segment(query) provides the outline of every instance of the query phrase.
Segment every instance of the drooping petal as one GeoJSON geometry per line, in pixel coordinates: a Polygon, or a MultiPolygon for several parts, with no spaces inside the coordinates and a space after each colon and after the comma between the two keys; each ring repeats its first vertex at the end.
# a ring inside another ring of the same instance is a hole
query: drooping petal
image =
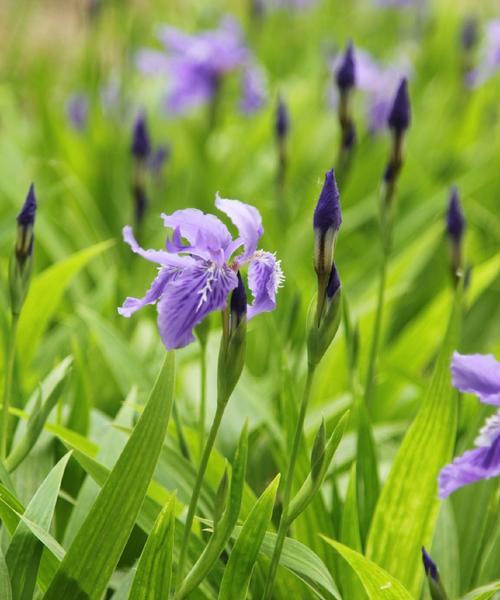
{"type": "MultiPolygon", "coordinates": [[[[216,207],[227,215],[238,229],[239,235],[244,245],[244,252],[242,256],[238,258],[238,262],[244,262],[255,253],[258,242],[263,233],[262,220],[259,211],[254,207],[238,200],[224,199],[217,194],[216,197],[216,207]]],[[[227,260],[231,256],[226,256],[227,260]]],[[[234,251],[235,247],[230,250],[234,251]]]]}
{"type": "Polygon", "coordinates": [[[474,394],[478,396],[481,402],[498,406],[500,406],[500,363],[495,359],[493,355],[483,355],[479,354],[467,355],[462,355],[455,352],[451,363],[452,382],[455,387],[463,392],[474,394]]]}
{"type": "Polygon", "coordinates": [[[248,284],[255,300],[248,308],[247,318],[250,319],[262,312],[268,312],[274,310],[276,303],[276,295],[283,282],[284,278],[280,263],[272,253],[259,250],[253,256],[250,263],[248,273],[248,284]]]}
{"type": "Polygon", "coordinates": [[[224,257],[223,253],[232,241],[231,236],[226,226],[214,215],[206,214],[197,209],[186,209],[179,210],[170,215],[162,214],[164,225],[173,229],[179,229],[181,236],[188,240],[198,255],[215,260],[221,264],[220,259],[224,257]],[[209,255],[202,251],[207,251],[209,255]]]}
{"type": "Polygon", "coordinates": [[[161,296],[168,282],[177,277],[180,271],[177,269],[166,267],[162,267],[157,276],[153,281],[149,289],[143,298],[127,297],[122,306],[117,309],[119,314],[127,318],[146,305],[155,303],[161,296]]]}
{"type": "Polygon", "coordinates": [[[123,229],[123,239],[131,248],[133,252],[152,262],[167,266],[174,268],[185,268],[195,263],[194,259],[188,256],[178,256],[174,254],[170,254],[163,250],[143,249],[138,243],[135,238],[131,227],[126,225],[123,229]]]}
{"type": "Polygon", "coordinates": [[[207,314],[216,310],[223,309],[226,305],[228,294],[239,284],[235,272],[225,265],[221,266],[213,263],[199,261],[193,268],[184,270],[181,274],[167,285],[158,304],[158,325],[163,342],[167,349],[181,348],[194,341],[193,328],[200,323],[207,314]]]}
{"type": "Polygon", "coordinates": [[[439,494],[441,498],[445,498],[458,489],[466,485],[482,480],[500,476],[500,431],[497,436],[490,446],[483,446],[466,452],[451,463],[443,468],[439,476],[439,494]]]}

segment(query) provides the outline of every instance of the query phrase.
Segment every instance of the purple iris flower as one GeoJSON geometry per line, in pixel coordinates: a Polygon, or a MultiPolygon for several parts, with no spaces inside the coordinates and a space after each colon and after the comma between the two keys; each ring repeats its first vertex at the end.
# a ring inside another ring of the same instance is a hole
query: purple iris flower
{"type": "MultiPolygon", "coordinates": [[[[475,441],[476,448],[468,451],[443,468],[439,476],[439,494],[441,498],[445,498],[461,487],[485,479],[500,476],[500,411],[488,418],[475,441]]],[[[462,355],[455,353],[453,357],[451,369],[453,386],[464,392],[476,394],[481,402],[492,405],[500,406],[500,363],[491,355],[462,355]]]]}
{"type": "Polygon", "coordinates": [[[170,86],[166,101],[167,109],[172,112],[184,113],[195,107],[212,101],[217,93],[224,76],[232,72],[239,71],[243,77],[241,106],[245,112],[252,112],[261,106],[264,92],[263,76],[251,52],[243,41],[241,31],[236,22],[228,18],[222,21],[218,29],[205,31],[191,35],[169,26],[160,29],[159,37],[165,48],[164,52],[143,49],[137,56],[137,65],[143,73],[167,76],[170,86]]]}
{"type": "Polygon", "coordinates": [[[66,105],[66,113],[68,120],[74,129],[82,132],[86,127],[88,119],[89,105],[87,96],[80,93],[74,93],[69,98],[66,105]]]}
{"type": "MultiPolygon", "coordinates": [[[[356,67],[356,88],[366,99],[366,113],[369,130],[374,133],[384,130],[393,104],[394,96],[401,78],[411,74],[411,67],[404,61],[398,64],[386,66],[378,62],[367,52],[356,47],[355,53],[356,67]]],[[[332,69],[335,74],[339,68],[343,57],[339,55],[333,60],[332,69]]],[[[334,97],[334,103],[338,102],[334,97]]]]}
{"type": "Polygon", "coordinates": [[[482,58],[478,67],[468,74],[468,82],[472,87],[476,87],[482,84],[495,75],[500,69],[500,19],[493,19],[486,24],[485,33],[485,38],[482,50],[482,58]]]}
{"type": "Polygon", "coordinates": [[[248,284],[253,296],[253,303],[248,306],[247,315],[249,319],[262,312],[271,311],[275,308],[277,291],[284,279],[280,263],[272,253],[257,249],[258,241],[263,233],[261,217],[256,208],[237,200],[223,199],[216,195],[216,207],[227,215],[238,230],[239,235],[234,241],[226,226],[215,216],[196,209],[179,210],[170,215],[162,214],[164,225],[173,230],[172,239],[167,238],[165,250],[144,250],[137,243],[129,226],[124,228],[123,236],[134,252],[160,265],[158,274],[143,299],[128,297],[118,311],[122,316],[129,317],[145,305],[157,302],[159,332],[167,349],[182,348],[194,340],[193,330],[210,312],[225,309],[228,296],[238,285],[237,271],[248,264],[248,284]],[[241,248],[242,252],[235,254],[241,248]]]}

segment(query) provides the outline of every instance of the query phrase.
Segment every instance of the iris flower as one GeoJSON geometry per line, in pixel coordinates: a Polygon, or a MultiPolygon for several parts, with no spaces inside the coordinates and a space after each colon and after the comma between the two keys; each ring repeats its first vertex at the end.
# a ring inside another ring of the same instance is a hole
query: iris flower
{"type": "MultiPolygon", "coordinates": [[[[480,480],[500,476],[500,410],[495,414],[489,417],[475,441],[476,448],[468,451],[443,468],[439,477],[439,492],[441,498],[445,498],[459,488],[480,480]]],[[[455,353],[453,357],[451,369],[453,385],[463,392],[475,394],[482,403],[488,404],[500,407],[500,363],[491,355],[462,355],[455,353]]]]}
{"type": "Polygon", "coordinates": [[[472,71],[468,74],[468,82],[471,87],[477,87],[484,83],[500,71],[500,19],[497,18],[489,21],[485,26],[485,37],[481,55],[480,63],[477,68],[472,71]]]}
{"type": "Polygon", "coordinates": [[[165,104],[170,112],[184,113],[197,106],[202,105],[214,100],[225,75],[234,72],[239,72],[242,78],[242,94],[241,107],[246,112],[251,112],[259,108],[263,104],[265,96],[265,83],[262,71],[249,49],[243,42],[241,30],[233,19],[224,19],[218,29],[205,31],[190,35],[176,28],[168,26],[160,29],[159,38],[165,48],[164,52],[145,49],[138,54],[137,63],[140,70],[146,74],[163,75],[167,77],[170,86],[165,104]]]}
{"type": "Polygon", "coordinates": [[[238,285],[237,273],[244,265],[248,265],[248,284],[253,296],[253,303],[248,306],[247,316],[249,320],[261,312],[272,311],[275,307],[277,291],[284,279],[280,263],[272,253],[257,249],[258,242],[263,233],[261,216],[256,208],[237,200],[224,199],[216,195],[216,207],[227,215],[238,230],[239,236],[234,240],[227,227],[215,216],[196,209],[179,210],[170,215],[162,214],[164,225],[173,231],[172,239],[167,238],[165,250],[145,250],[139,246],[130,227],[126,226],[123,231],[124,239],[135,253],[159,265],[159,273],[142,299],[129,297],[117,311],[127,318],[145,305],[157,303],[158,325],[162,340],[167,349],[181,348],[194,341],[193,329],[211,312],[225,308],[228,296],[238,285]]]}

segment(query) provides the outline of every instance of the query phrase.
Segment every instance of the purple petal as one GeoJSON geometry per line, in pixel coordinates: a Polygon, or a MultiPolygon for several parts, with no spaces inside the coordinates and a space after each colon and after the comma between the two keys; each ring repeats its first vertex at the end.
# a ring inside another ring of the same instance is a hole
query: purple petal
{"type": "Polygon", "coordinates": [[[122,306],[118,308],[118,313],[123,316],[128,318],[129,317],[138,310],[146,305],[155,303],[161,296],[168,282],[174,278],[180,273],[179,269],[164,267],[160,269],[160,270],[157,276],[153,281],[149,289],[143,298],[127,297],[122,306]]]}
{"type": "Polygon", "coordinates": [[[242,78],[242,99],[240,105],[242,111],[247,114],[251,114],[260,109],[264,105],[267,96],[266,81],[263,71],[258,65],[252,64],[243,71],[242,78]]]}
{"type": "Polygon", "coordinates": [[[155,75],[168,73],[171,65],[171,62],[167,56],[163,53],[158,51],[143,49],[137,53],[135,61],[138,69],[145,74],[151,74],[155,75]]]}
{"type": "Polygon", "coordinates": [[[193,328],[200,323],[208,313],[225,308],[228,295],[238,284],[237,276],[233,270],[226,266],[219,266],[213,263],[205,262],[200,262],[195,267],[185,270],[173,281],[168,284],[158,304],[158,325],[163,342],[167,349],[181,348],[194,341],[193,328]]]}
{"type": "Polygon", "coordinates": [[[165,226],[174,229],[179,229],[180,235],[189,241],[192,247],[192,252],[204,258],[209,258],[217,262],[222,265],[224,261],[224,252],[231,243],[232,238],[227,228],[216,216],[204,213],[200,210],[196,209],[179,210],[170,215],[162,214],[163,221],[165,226]]]}
{"type": "Polygon", "coordinates": [[[262,312],[268,312],[274,310],[276,303],[276,297],[277,291],[282,284],[284,279],[284,275],[281,269],[280,261],[277,261],[274,254],[259,250],[254,254],[249,266],[248,275],[248,284],[254,298],[254,302],[248,308],[247,318],[250,319],[262,312]]]}
{"type": "Polygon", "coordinates": [[[133,252],[152,262],[155,262],[165,266],[178,267],[182,268],[194,264],[194,259],[187,256],[179,256],[171,254],[163,250],[143,249],[138,243],[135,238],[131,226],[125,226],[122,231],[124,240],[131,248],[133,252]]]}
{"type": "MultiPolygon", "coordinates": [[[[242,263],[252,256],[256,250],[258,242],[263,233],[263,229],[261,216],[258,210],[254,207],[238,200],[226,199],[221,198],[217,192],[215,204],[217,208],[226,214],[237,228],[241,239],[234,242],[243,242],[245,250],[242,256],[238,257],[238,262],[242,263]]],[[[233,253],[237,246],[227,249],[232,251],[233,253]]],[[[226,255],[226,259],[229,260],[230,256],[226,255]]]]}
{"type": "Polygon", "coordinates": [[[485,446],[468,451],[443,468],[439,476],[439,494],[441,498],[445,498],[458,489],[466,485],[485,479],[500,476],[500,431],[497,436],[490,446],[485,446]]]}
{"type": "Polygon", "coordinates": [[[483,355],[479,354],[467,355],[462,355],[455,352],[451,363],[452,382],[455,387],[463,392],[474,394],[478,396],[481,402],[498,406],[500,406],[500,362],[496,361],[493,355],[483,355]]]}

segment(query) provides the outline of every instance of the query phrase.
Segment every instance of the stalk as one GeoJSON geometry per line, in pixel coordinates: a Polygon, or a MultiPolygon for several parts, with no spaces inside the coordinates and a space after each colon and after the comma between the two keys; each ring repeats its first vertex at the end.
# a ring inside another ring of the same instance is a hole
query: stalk
{"type": "Polygon", "coordinates": [[[271,600],[278,566],[288,528],[290,524],[288,519],[289,507],[293,485],[294,474],[301,440],[303,432],[303,427],[306,413],[310,397],[311,388],[316,366],[311,366],[308,370],[307,378],[304,390],[294,436],[290,460],[286,474],[283,504],[283,509],[279,525],[275,546],[267,578],[263,596],[263,600],[271,600]]]}
{"type": "Polygon", "coordinates": [[[200,394],[200,402],[198,423],[199,441],[199,454],[202,454],[205,435],[206,405],[206,388],[207,368],[206,345],[201,343],[200,363],[201,371],[200,394]]]}
{"type": "Polygon", "coordinates": [[[188,545],[195,513],[210,455],[213,448],[225,409],[225,404],[218,403],[216,413],[213,421],[202,453],[192,494],[185,523],[178,567],[178,585],[179,589],[183,578],[188,545]]]}
{"type": "Polygon", "coordinates": [[[15,358],[15,350],[17,333],[18,319],[18,315],[13,312],[12,319],[11,334],[7,351],[6,356],[5,376],[2,413],[1,438],[0,453],[0,457],[3,461],[6,456],[7,452],[9,414],[10,400],[11,398],[13,373],[15,358]]]}
{"type": "Polygon", "coordinates": [[[189,461],[191,460],[191,456],[188,444],[183,431],[180,416],[178,410],[176,400],[172,404],[172,415],[177,433],[180,450],[183,457],[189,461]]]}

